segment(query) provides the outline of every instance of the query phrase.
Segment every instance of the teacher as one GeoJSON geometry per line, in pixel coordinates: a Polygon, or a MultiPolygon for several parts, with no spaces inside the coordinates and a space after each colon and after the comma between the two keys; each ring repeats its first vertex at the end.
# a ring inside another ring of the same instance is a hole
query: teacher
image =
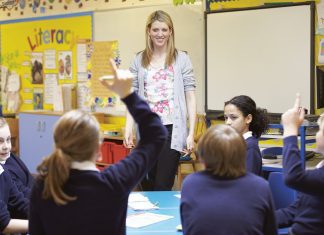
{"type": "MultiPolygon", "coordinates": [[[[148,17],[145,30],[146,36],[146,48],[142,51],[137,53],[130,67],[130,71],[134,74],[133,87],[136,92],[147,101],[152,111],[158,114],[168,131],[168,138],[155,166],[150,170],[147,176],[142,183],[143,190],[165,191],[172,189],[178,165],[181,152],[192,152],[194,145],[194,130],[196,115],[195,79],[192,64],[187,53],[175,48],[175,35],[172,19],[166,12],[159,10],[154,12],[148,17]]],[[[124,140],[125,147],[130,148],[134,146],[133,139],[133,126],[134,122],[129,113],[127,113],[124,140]]]]}

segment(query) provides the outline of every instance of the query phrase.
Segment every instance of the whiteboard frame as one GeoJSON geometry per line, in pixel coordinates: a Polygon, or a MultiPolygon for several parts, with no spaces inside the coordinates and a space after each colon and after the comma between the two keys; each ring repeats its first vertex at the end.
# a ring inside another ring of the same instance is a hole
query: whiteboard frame
{"type": "MultiPolygon", "coordinates": [[[[314,106],[315,93],[314,89],[315,75],[315,61],[314,57],[315,45],[314,46],[315,38],[315,6],[314,2],[305,2],[301,3],[294,3],[275,5],[267,5],[259,7],[253,7],[237,9],[229,9],[218,11],[213,11],[205,12],[204,16],[205,22],[205,110],[208,118],[212,118],[223,117],[223,105],[216,108],[210,108],[211,106],[208,101],[208,87],[209,83],[208,74],[208,17],[212,14],[225,14],[229,12],[243,11],[258,10],[262,10],[271,8],[275,8],[292,7],[297,6],[308,5],[310,9],[310,46],[309,51],[310,56],[309,61],[310,61],[309,72],[310,79],[309,86],[309,99],[309,104],[304,105],[309,109],[308,111],[313,115],[315,111],[314,106]]],[[[272,112],[269,114],[276,116],[280,115],[283,112],[272,112]]],[[[218,97],[223,103],[228,99],[223,97],[218,97]]],[[[293,97],[287,97],[287,99],[291,100],[293,105],[293,97]]],[[[222,78],[212,78],[215,79],[221,79],[217,82],[222,82],[222,78]]],[[[221,88],[226,90],[226,87],[221,88]]],[[[267,84],[262,84],[265,86],[267,84]]],[[[240,93],[236,95],[241,95],[240,93]]],[[[264,107],[260,106],[263,108],[268,108],[264,107]]],[[[235,65],[232,66],[235,67],[235,65]]]]}

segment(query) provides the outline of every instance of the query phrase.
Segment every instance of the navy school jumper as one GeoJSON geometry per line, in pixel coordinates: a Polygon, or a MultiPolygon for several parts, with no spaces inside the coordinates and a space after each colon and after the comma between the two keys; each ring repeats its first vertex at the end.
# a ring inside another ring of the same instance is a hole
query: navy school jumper
{"type": "Polygon", "coordinates": [[[26,199],[21,192],[19,192],[16,186],[13,182],[9,173],[5,171],[0,164],[0,234],[7,226],[10,220],[10,213],[19,214],[21,219],[22,218],[26,219],[28,215],[29,204],[29,200],[26,199]]]}
{"type": "Polygon", "coordinates": [[[304,170],[298,149],[297,136],[289,136],[284,139],[283,158],[283,171],[285,182],[288,186],[300,192],[296,201],[294,204],[287,208],[277,212],[279,222],[289,224],[287,223],[292,222],[292,230],[293,234],[298,235],[312,234],[313,235],[324,235],[324,167],[312,170],[304,170]]]}
{"type": "Polygon", "coordinates": [[[34,181],[33,177],[26,166],[20,158],[11,153],[9,158],[6,161],[4,165],[4,169],[10,174],[13,181],[16,185],[19,191],[23,193],[25,197],[29,199],[30,197],[31,189],[33,185],[34,181]]]}

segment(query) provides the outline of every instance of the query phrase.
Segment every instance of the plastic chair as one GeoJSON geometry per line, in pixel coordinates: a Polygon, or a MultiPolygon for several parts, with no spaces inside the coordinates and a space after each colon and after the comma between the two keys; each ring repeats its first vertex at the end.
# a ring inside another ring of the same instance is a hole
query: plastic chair
{"type": "Polygon", "coordinates": [[[283,174],[280,172],[270,172],[268,180],[272,194],[275,206],[275,209],[278,209],[286,207],[290,205],[296,198],[295,191],[292,189],[286,186],[283,179],[283,174]]]}

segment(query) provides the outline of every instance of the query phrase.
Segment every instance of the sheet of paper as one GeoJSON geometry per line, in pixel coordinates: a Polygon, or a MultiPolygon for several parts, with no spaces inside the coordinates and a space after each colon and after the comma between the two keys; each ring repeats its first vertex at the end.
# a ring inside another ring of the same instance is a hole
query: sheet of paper
{"type": "Polygon", "coordinates": [[[126,219],[126,226],[129,227],[136,228],[140,228],[146,226],[163,221],[173,218],[175,216],[164,215],[160,214],[148,213],[138,213],[140,214],[136,214],[128,215],[126,219]]]}
{"type": "Polygon", "coordinates": [[[142,202],[149,201],[149,199],[140,193],[132,193],[129,195],[128,202],[142,202]]]}
{"type": "Polygon", "coordinates": [[[77,73],[87,73],[87,47],[86,49],[87,44],[83,43],[81,44],[77,44],[77,73]]]}
{"type": "Polygon", "coordinates": [[[45,78],[44,87],[45,90],[44,95],[44,103],[49,104],[53,104],[53,98],[54,90],[57,85],[57,75],[55,74],[45,74],[45,78]]]}
{"type": "Polygon", "coordinates": [[[181,198],[181,194],[175,194],[174,196],[178,198],[181,198]]]}
{"type": "Polygon", "coordinates": [[[48,49],[50,50],[45,50],[44,53],[44,59],[45,69],[56,69],[56,50],[54,49],[48,49]]]}
{"type": "Polygon", "coordinates": [[[128,202],[128,207],[134,210],[150,210],[159,209],[159,207],[155,204],[153,204],[149,201],[137,201],[133,202],[128,202]]]}

